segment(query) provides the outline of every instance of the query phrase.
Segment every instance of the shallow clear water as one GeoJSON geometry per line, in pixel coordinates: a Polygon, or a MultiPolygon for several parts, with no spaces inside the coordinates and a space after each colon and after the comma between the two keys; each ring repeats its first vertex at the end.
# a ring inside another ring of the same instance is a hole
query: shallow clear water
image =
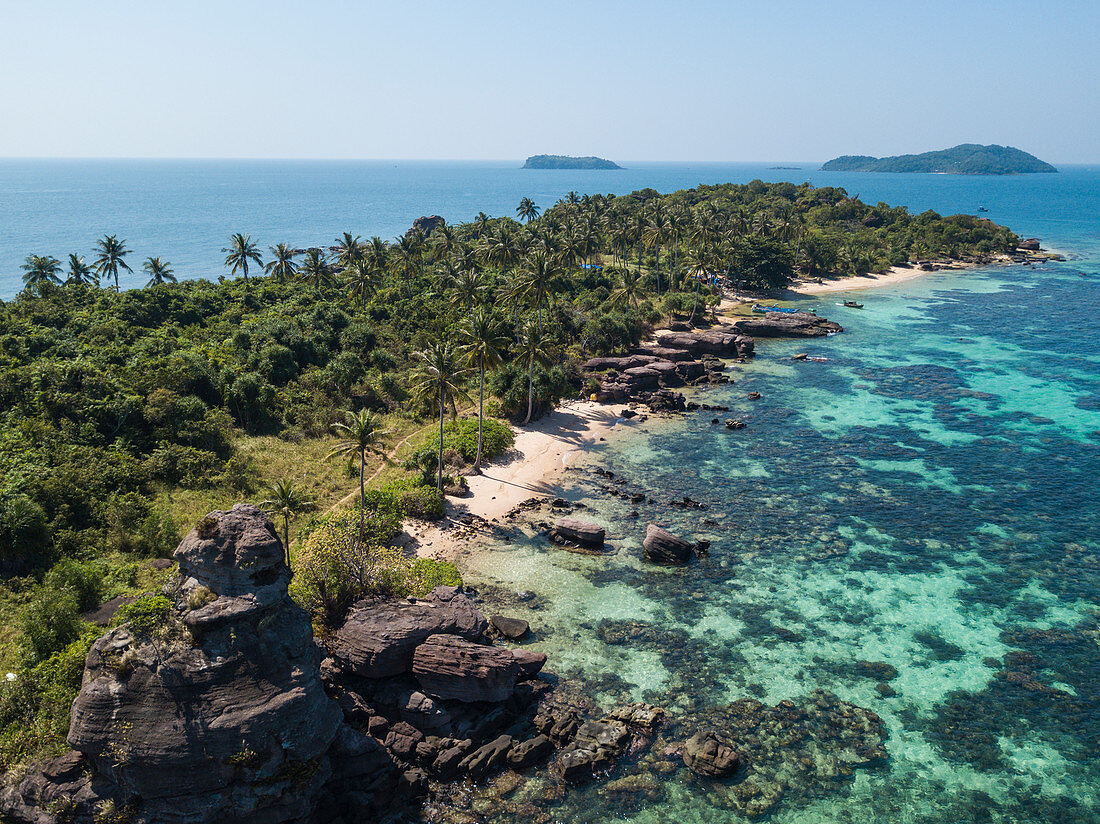
{"type": "MultiPolygon", "coordinates": [[[[537,539],[502,545],[470,562],[469,580],[542,595],[539,609],[526,611],[556,672],[580,682],[606,705],[626,699],[650,701],[682,713],[751,696],[771,705],[822,688],[879,714],[889,731],[887,764],[838,780],[826,792],[788,793],[771,814],[776,822],[1100,822],[1100,657],[1097,588],[1100,578],[1100,349],[1097,280],[1083,276],[1096,250],[1083,246],[1077,262],[943,274],[859,295],[864,311],[845,310],[841,294],[806,301],[846,326],[846,333],[823,340],[759,342],[755,361],[735,368],[736,384],[700,393],[705,402],[730,405],[749,427],[733,433],[709,422],[715,413],[697,412],[672,422],[635,423],[591,458],[651,497],[631,519],[632,506],[601,491],[590,466],[568,474],[567,496],[590,505],[620,549],[609,559],[570,554],[537,539]],[[647,567],[637,557],[646,520],[714,541],[710,555],[681,570],[647,567]],[[888,664],[898,671],[885,694],[860,661],[888,664]],[[708,505],[705,511],[677,509],[666,504],[686,494],[708,505]],[[790,361],[798,350],[828,357],[828,363],[790,361]]],[[[741,821],[681,770],[659,803],[624,800],[593,787],[570,792],[556,818],[593,821],[741,821]]]]}

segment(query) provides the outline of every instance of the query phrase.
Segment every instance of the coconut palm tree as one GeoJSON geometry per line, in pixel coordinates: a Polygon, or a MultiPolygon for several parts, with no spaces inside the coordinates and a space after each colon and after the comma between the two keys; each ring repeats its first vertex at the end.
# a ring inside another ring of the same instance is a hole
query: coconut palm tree
{"type": "Polygon", "coordinates": [[[389,245],[378,236],[373,236],[370,241],[366,244],[365,258],[372,267],[378,274],[380,279],[384,274],[386,265],[389,255],[389,245]]]}
{"type": "Polygon", "coordinates": [[[74,253],[70,253],[69,260],[68,277],[66,281],[66,285],[98,285],[99,280],[92,267],[86,263],[84,257],[79,257],[74,253]]]}
{"type": "Polygon", "coordinates": [[[361,310],[365,308],[368,298],[374,294],[378,283],[378,272],[365,257],[357,260],[345,269],[345,284],[351,297],[359,300],[361,310]]]}
{"type": "Polygon", "coordinates": [[[53,257],[32,254],[28,256],[21,267],[25,273],[22,278],[25,288],[39,288],[46,284],[61,284],[59,273],[61,269],[60,261],[53,257]]]}
{"type": "Polygon", "coordinates": [[[360,490],[360,540],[365,530],[365,464],[367,453],[373,453],[385,457],[383,442],[389,431],[382,429],[381,420],[374,412],[364,409],[357,412],[346,412],[346,422],[335,423],[333,427],[341,438],[337,445],[325,458],[329,458],[339,455],[358,456],[360,464],[359,478],[360,490]]]}
{"type": "Polygon", "coordinates": [[[475,308],[483,303],[485,294],[488,284],[486,275],[478,270],[470,268],[463,268],[457,270],[451,279],[450,284],[453,290],[453,299],[456,304],[468,310],[472,314],[475,308]]]}
{"type": "Polygon", "coordinates": [[[628,305],[637,308],[642,290],[642,278],[636,269],[626,268],[613,270],[611,273],[618,279],[618,286],[609,294],[609,302],[613,305],[621,306],[628,305]]]}
{"type": "Polygon", "coordinates": [[[318,292],[331,285],[334,277],[331,265],[323,251],[317,248],[312,248],[306,251],[304,260],[298,270],[299,279],[312,285],[314,289],[318,292]]]}
{"type": "Polygon", "coordinates": [[[436,342],[424,350],[414,353],[420,364],[413,376],[415,390],[419,399],[439,405],[439,438],[437,472],[437,489],[442,493],[443,440],[444,412],[450,407],[453,418],[457,413],[457,401],[469,399],[460,384],[469,373],[469,369],[463,367],[459,354],[450,342],[436,342]]]}
{"type": "Polygon", "coordinates": [[[313,502],[306,499],[305,495],[302,489],[289,480],[278,480],[269,489],[270,499],[261,503],[261,507],[273,516],[281,517],[283,521],[283,539],[286,565],[290,568],[292,561],[290,552],[289,533],[289,524],[294,518],[313,507],[313,502]]]}
{"type": "Polygon", "coordinates": [[[346,270],[351,268],[363,259],[365,249],[359,236],[354,236],[349,232],[344,232],[341,238],[337,239],[335,248],[337,265],[346,270]]]}
{"type": "Polygon", "coordinates": [[[542,329],[542,311],[543,305],[551,295],[552,279],[557,273],[557,267],[551,255],[541,250],[536,250],[526,257],[522,264],[522,290],[521,295],[538,312],[538,326],[540,333],[542,329]]]}
{"type": "Polygon", "coordinates": [[[125,247],[126,240],[118,240],[115,235],[107,235],[102,239],[95,242],[99,253],[94,264],[96,273],[101,277],[105,276],[114,278],[114,290],[119,292],[119,285],[118,276],[120,268],[132,273],[132,269],[125,261],[125,256],[132,251],[125,247]]]}
{"type": "Polygon", "coordinates": [[[162,261],[160,257],[150,257],[144,262],[142,267],[145,272],[150,276],[149,280],[145,285],[146,288],[167,282],[176,283],[176,277],[170,265],[167,261],[162,261]]]}
{"type": "Polygon", "coordinates": [[[526,223],[528,223],[538,217],[540,212],[539,208],[528,196],[521,199],[519,206],[516,209],[516,215],[526,223]]]}
{"type": "Polygon", "coordinates": [[[248,282],[249,262],[253,262],[258,266],[263,266],[262,258],[255,243],[251,241],[250,235],[245,235],[241,233],[236,233],[231,236],[229,247],[223,248],[222,252],[228,253],[223,265],[230,269],[230,274],[235,276],[238,271],[242,272],[246,285],[248,282]]]}
{"type": "Polygon", "coordinates": [[[269,248],[272,258],[264,267],[265,274],[276,276],[281,284],[288,279],[293,279],[299,269],[293,259],[299,255],[298,250],[285,243],[281,243],[269,248]]]}
{"type": "Polygon", "coordinates": [[[411,285],[413,277],[420,272],[420,262],[418,245],[413,237],[399,236],[395,239],[394,253],[396,257],[398,267],[405,276],[408,297],[411,297],[411,285]]]}
{"type": "Polygon", "coordinates": [[[533,369],[536,364],[546,364],[550,362],[551,354],[548,343],[543,337],[541,329],[536,323],[530,321],[520,330],[519,341],[519,359],[526,365],[528,373],[528,405],[527,414],[523,422],[523,426],[530,422],[533,412],[533,369]]]}
{"type": "Polygon", "coordinates": [[[500,333],[496,320],[492,313],[483,306],[472,309],[470,318],[464,323],[460,330],[463,340],[462,352],[479,373],[478,426],[478,441],[476,457],[473,467],[474,472],[480,472],[483,446],[484,395],[485,377],[487,369],[499,365],[502,359],[502,354],[509,342],[508,338],[500,333]]]}

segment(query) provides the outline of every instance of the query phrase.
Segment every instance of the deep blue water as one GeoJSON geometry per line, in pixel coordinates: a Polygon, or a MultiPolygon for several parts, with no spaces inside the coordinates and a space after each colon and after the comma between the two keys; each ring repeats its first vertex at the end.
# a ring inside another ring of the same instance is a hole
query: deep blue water
{"type": "Polygon", "coordinates": [[[629,163],[623,171],[543,171],[519,169],[519,161],[483,162],[329,161],[0,160],[0,298],[9,298],[21,288],[21,265],[28,254],[49,254],[64,261],[72,251],[92,259],[94,241],[109,232],[127,240],[135,274],[121,279],[124,288],[143,285],[140,262],[154,255],[169,260],[180,279],[223,275],[221,250],[232,232],[244,231],[265,247],[281,242],[303,245],[331,243],[342,231],[391,238],[402,233],[422,214],[441,214],[451,222],[469,220],[482,210],[493,216],[512,215],[521,197],[528,196],[545,208],[572,190],[582,193],[625,193],[648,186],[663,192],[709,183],[788,180],[843,187],[867,201],[907,205],[912,211],[973,212],[981,205],[989,209],[987,216],[1022,233],[1084,245],[1097,239],[1096,216],[1100,209],[1100,167],[1066,167],[1060,174],[993,178],[817,172],[820,163],[629,163]],[[796,170],[772,170],[774,165],[801,166],[796,170]]]}

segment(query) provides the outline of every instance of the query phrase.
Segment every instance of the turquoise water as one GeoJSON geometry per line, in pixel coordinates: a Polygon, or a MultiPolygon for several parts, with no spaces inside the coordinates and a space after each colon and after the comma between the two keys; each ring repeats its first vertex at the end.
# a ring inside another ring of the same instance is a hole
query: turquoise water
{"type": "MultiPolygon", "coordinates": [[[[538,609],[509,608],[531,621],[555,671],[607,705],[624,700],[651,700],[688,719],[741,698],[798,702],[819,687],[879,715],[887,731],[887,762],[812,785],[794,776],[768,818],[776,822],[1100,822],[1100,338],[1097,245],[1076,244],[1064,241],[1077,261],[943,274],[859,294],[864,311],[843,309],[843,293],[805,301],[846,326],[846,333],[823,340],[759,342],[756,360],[732,371],[737,384],[701,393],[701,401],[730,405],[749,427],[736,433],[710,423],[713,413],[699,412],[669,423],[630,424],[590,458],[651,498],[637,507],[604,494],[590,468],[568,474],[567,497],[587,503],[619,548],[612,558],[579,556],[534,539],[496,546],[491,554],[472,560],[466,575],[477,584],[538,593],[538,609]],[[637,557],[646,520],[714,541],[710,555],[676,571],[646,566],[637,557]],[[709,508],[683,511],[666,504],[686,493],[709,508]],[[827,364],[789,360],[799,350],[828,358],[827,364]]],[[[746,820],[717,786],[680,771],[664,779],[661,793],[642,798],[593,787],[572,791],[552,813],[559,821],[706,822],[746,820]]],[[[693,729],[687,721],[659,741],[660,746],[693,729]]]]}
{"type": "Polygon", "coordinates": [[[540,171],[519,169],[521,162],[52,160],[8,160],[0,160],[0,299],[10,298],[22,287],[20,266],[28,254],[48,254],[65,261],[71,251],[92,258],[95,240],[109,232],[127,240],[136,274],[119,278],[123,288],[143,285],[139,262],[153,255],[169,260],[180,280],[224,275],[222,250],[231,232],[248,232],[263,248],[283,241],[301,246],[331,243],[344,231],[390,238],[404,233],[420,215],[440,214],[452,222],[472,219],[480,210],[494,216],[512,215],[521,197],[529,196],[544,208],[570,192],[624,194],[647,186],[665,192],[707,183],[787,180],[842,187],[866,201],[907,205],[914,213],[931,208],[944,213],[973,213],[980,205],[988,209],[987,216],[1020,232],[1075,245],[1097,241],[1096,215],[1100,212],[1100,166],[1067,166],[1058,174],[993,178],[817,172],[820,162],[784,163],[630,163],[621,171],[540,171]],[[773,169],[776,164],[800,169],[773,169]]]}

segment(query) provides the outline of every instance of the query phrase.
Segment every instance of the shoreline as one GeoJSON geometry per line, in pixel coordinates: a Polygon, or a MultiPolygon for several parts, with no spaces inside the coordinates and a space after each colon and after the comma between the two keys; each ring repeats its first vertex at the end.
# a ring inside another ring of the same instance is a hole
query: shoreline
{"type": "Polygon", "coordinates": [[[587,447],[603,439],[623,424],[612,405],[588,400],[575,400],[564,403],[523,430],[513,427],[515,439],[512,449],[498,460],[483,466],[481,474],[466,476],[470,494],[464,497],[446,497],[444,518],[437,522],[411,521],[405,523],[400,543],[418,557],[450,561],[477,548],[492,537],[493,527],[506,526],[505,517],[529,498],[556,498],[561,490],[560,481],[566,469],[586,453],[587,447]]]}

